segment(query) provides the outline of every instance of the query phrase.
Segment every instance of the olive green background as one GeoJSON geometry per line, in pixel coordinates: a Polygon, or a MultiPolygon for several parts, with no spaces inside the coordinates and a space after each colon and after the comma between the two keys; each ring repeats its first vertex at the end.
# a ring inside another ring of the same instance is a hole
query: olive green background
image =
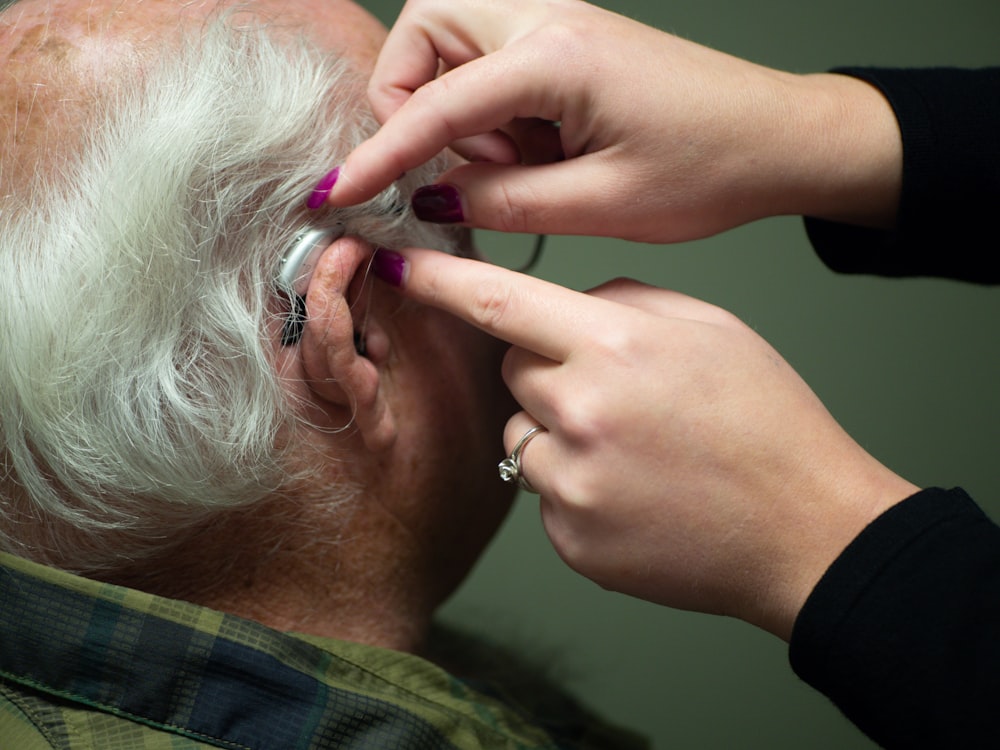
{"type": "MultiPolygon", "coordinates": [[[[1000,422],[999,290],[937,280],[892,280],[834,275],[815,258],[798,218],[777,218],[741,228],[716,238],[674,246],[644,246],[614,240],[554,237],[537,274],[581,290],[617,276],[629,276],[700,297],[735,312],[775,345],[813,387],[839,421],[868,450],[893,469],[919,485],[964,486],[996,518],[1000,518],[1000,479],[997,472],[1000,422]]],[[[509,640],[553,664],[565,683],[610,718],[649,734],[657,748],[873,748],[826,699],[801,683],[788,666],[786,644],[741,622],[661,608],[604,591],[569,571],[552,551],[542,531],[535,496],[521,496],[510,520],[466,584],[444,610],[445,618],[509,640]]],[[[951,65],[978,66],[1000,63],[1000,4],[994,0],[851,0],[823,4],[791,0],[603,0],[606,7],[693,40],[766,65],[799,72],[814,72],[845,64],[897,66],[951,65]]],[[[389,25],[402,5],[401,0],[361,0],[389,25]]],[[[983,252],[996,253],[997,239],[984,239],[983,252]]],[[[633,60],[637,77],[643,74],[644,60],[633,60]]],[[[528,237],[503,238],[525,246],[528,237]]]]}

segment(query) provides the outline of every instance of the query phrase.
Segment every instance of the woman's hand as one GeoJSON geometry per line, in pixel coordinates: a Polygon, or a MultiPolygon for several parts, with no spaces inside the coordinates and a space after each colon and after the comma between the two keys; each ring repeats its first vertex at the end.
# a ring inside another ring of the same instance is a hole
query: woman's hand
{"type": "Polygon", "coordinates": [[[891,225],[897,198],[901,155],[895,118],[880,94],[863,82],[836,75],[798,76],[776,71],[717,52],[576,0],[409,0],[384,46],[370,84],[369,96],[383,129],[348,157],[327,199],[333,205],[355,204],[372,196],[402,174],[450,145],[472,161],[443,174],[440,183],[415,196],[414,206],[421,218],[517,232],[608,235],[641,241],[668,242],[700,238],[767,215],[805,214],[875,225],[891,225]]]}
{"type": "Polygon", "coordinates": [[[728,312],[683,295],[630,281],[616,280],[585,295],[486,264],[427,250],[409,250],[375,265],[396,269],[390,278],[409,298],[447,310],[513,345],[504,362],[504,379],[523,409],[510,420],[503,439],[508,452],[526,431],[538,423],[548,430],[528,442],[521,457],[525,477],[540,494],[544,525],[558,553],[571,567],[605,587],[669,606],[737,616],[787,638],[800,607],[827,567],[871,519],[917,490],[870,457],[842,430],[804,382],[771,346],[728,312]]]}

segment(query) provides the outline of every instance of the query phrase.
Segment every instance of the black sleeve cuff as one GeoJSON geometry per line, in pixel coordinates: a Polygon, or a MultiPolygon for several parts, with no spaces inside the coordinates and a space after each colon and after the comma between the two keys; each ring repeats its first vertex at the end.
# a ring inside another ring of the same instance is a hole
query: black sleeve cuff
{"type": "Polygon", "coordinates": [[[831,566],[808,599],[795,624],[790,645],[790,661],[797,675],[833,700],[859,728],[885,747],[929,748],[995,746],[1000,738],[1000,607],[1000,531],[962,490],[926,489],[889,510],[866,528],[831,566]]]}
{"type": "Polygon", "coordinates": [[[888,233],[806,218],[808,236],[821,259],[834,271],[898,276],[938,276],[982,283],[1000,283],[1000,265],[991,257],[998,249],[996,210],[1000,202],[1000,68],[969,70],[945,68],[903,70],[864,68],[845,68],[834,71],[862,79],[879,89],[891,105],[899,123],[903,145],[903,186],[896,230],[888,233]]]}

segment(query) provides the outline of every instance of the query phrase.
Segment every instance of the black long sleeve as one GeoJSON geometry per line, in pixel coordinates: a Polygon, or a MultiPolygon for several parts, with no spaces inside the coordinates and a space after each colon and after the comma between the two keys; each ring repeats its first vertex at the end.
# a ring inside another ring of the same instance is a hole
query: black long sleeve
{"type": "Polygon", "coordinates": [[[903,181],[896,230],[887,233],[809,218],[805,221],[809,237],[821,259],[834,270],[847,273],[869,273],[892,276],[939,276],[983,283],[1000,283],[1000,224],[996,217],[1000,201],[1000,67],[971,70],[944,68],[908,70],[845,68],[836,71],[862,79],[880,89],[891,105],[899,123],[903,147],[903,181]]]}
{"type": "Polygon", "coordinates": [[[1000,531],[961,490],[926,489],[888,511],[863,531],[825,574],[798,616],[791,641],[790,660],[797,675],[832,699],[851,721],[877,742],[888,748],[970,748],[997,747],[1000,735],[1000,531]]]}
{"type": "MultiPolygon", "coordinates": [[[[790,661],[799,676],[832,699],[854,723],[876,741],[888,748],[975,748],[1000,746],[1000,529],[960,490],[926,489],[893,508],[872,523],[837,559],[809,597],[797,620],[790,643],[790,661]]],[[[861,78],[880,88],[896,112],[903,141],[903,185],[896,230],[880,232],[806,218],[808,235],[821,259],[835,271],[893,276],[937,276],[983,283],[1000,283],[996,211],[1000,204],[1000,68],[971,71],[948,69],[916,70],[844,69],[839,72],[861,78]]]]}

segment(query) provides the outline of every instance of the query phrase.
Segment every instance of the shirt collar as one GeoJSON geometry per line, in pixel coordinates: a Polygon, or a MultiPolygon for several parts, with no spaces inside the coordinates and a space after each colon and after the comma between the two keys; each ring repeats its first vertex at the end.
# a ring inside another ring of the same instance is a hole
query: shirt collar
{"type": "Polygon", "coordinates": [[[413,655],[326,639],[302,639],[249,621],[206,608],[82,578],[0,553],[0,676],[55,697],[220,746],[260,749],[349,747],[451,748],[455,736],[480,735],[490,747],[551,747],[546,736],[429,663],[413,655]]]}

